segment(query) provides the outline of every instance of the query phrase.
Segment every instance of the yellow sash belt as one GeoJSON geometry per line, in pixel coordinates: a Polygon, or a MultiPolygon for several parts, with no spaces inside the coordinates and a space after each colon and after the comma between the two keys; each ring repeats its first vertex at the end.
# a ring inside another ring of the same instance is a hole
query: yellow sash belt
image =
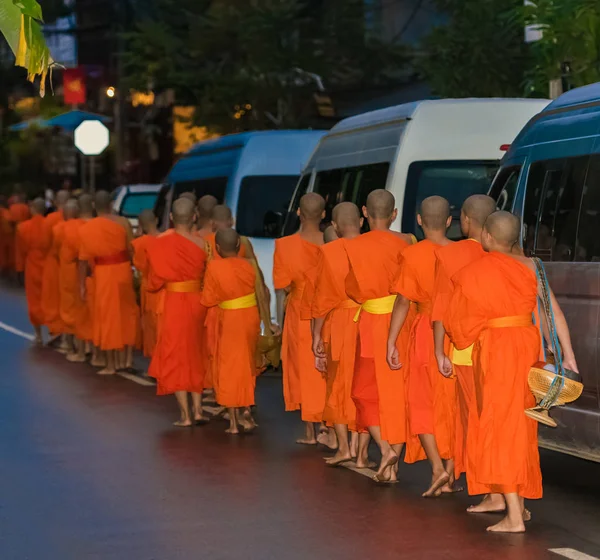
{"type": "Polygon", "coordinates": [[[367,300],[360,306],[354,318],[354,322],[357,322],[360,316],[361,311],[376,315],[382,315],[392,313],[395,301],[397,297],[395,294],[379,298],[367,300]]]}
{"type": "Polygon", "coordinates": [[[473,366],[472,357],[472,353],[474,345],[472,345],[464,349],[459,350],[452,346],[451,353],[451,360],[452,364],[456,365],[465,366],[473,366]]]}
{"type": "Polygon", "coordinates": [[[190,281],[175,282],[171,282],[166,284],[166,292],[187,293],[201,292],[201,280],[188,280],[190,281]]]}
{"type": "Polygon", "coordinates": [[[253,307],[257,306],[257,299],[255,293],[253,293],[237,298],[231,300],[227,300],[218,304],[219,308],[226,310],[231,310],[244,309],[253,307]]]}
{"type": "Polygon", "coordinates": [[[512,316],[503,317],[492,319],[487,322],[487,328],[498,328],[521,327],[525,327],[532,326],[533,324],[532,316],[529,314],[524,315],[512,316]]]}

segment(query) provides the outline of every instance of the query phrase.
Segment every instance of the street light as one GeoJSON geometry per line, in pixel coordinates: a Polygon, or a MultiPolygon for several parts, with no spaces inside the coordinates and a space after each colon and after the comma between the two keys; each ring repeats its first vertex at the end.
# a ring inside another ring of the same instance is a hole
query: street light
{"type": "Polygon", "coordinates": [[[115,87],[111,86],[106,89],[106,96],[110,98],[114,98],[116,93],[115,87]]]}

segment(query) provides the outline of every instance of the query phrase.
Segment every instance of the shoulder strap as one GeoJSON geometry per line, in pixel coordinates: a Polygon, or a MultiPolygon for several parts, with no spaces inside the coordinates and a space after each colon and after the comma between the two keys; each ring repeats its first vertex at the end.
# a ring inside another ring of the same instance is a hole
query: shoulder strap
{"type": "Polygon", "coordinates": [[[415,235],[413,234],[408,234],[411,239],[412,243],[412,244],[416,244],[418,241],[415,235]]]}

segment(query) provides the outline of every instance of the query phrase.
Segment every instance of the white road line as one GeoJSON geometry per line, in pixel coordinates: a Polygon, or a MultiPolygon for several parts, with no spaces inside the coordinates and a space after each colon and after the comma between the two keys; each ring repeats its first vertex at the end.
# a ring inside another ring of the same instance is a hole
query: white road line
{"type": "Polygon", "coordinates": [[[150,386],[154,387],[156,385],[150,381],[139,376],[134,375],[132,374],[121,372],[117,372],[117,375],[123,378],[127,379],[136,383],[143,386],[150,386]]]}
{"type": "Polygon", "coordinates": [[[566,548],[561,548],[557,549],[549,549],[549,551],[558,555],[562,556],[571,560],[598,560],[598,558],[589,555],[578,551],[574,549],[566,548]]]}
{"type": "Polygon", "coordinates": [[[32,334],[22,331],[0,321],[0,329],[4,330],[10,333],[14,334],[30,341],[34,341],[36,337],[32,334]]]}

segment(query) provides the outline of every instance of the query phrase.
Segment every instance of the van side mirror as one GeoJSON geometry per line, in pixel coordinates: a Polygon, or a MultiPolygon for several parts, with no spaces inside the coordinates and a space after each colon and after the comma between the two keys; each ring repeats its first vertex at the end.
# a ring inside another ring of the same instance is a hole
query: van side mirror
{"type": "Polygon", "coordinates": [[[278,237],[281,235],[285,219],[285,213],[283,212],[268,211],[265,214],[263,222],[263,231],[266,236],[273,238],[278,237]]]}

